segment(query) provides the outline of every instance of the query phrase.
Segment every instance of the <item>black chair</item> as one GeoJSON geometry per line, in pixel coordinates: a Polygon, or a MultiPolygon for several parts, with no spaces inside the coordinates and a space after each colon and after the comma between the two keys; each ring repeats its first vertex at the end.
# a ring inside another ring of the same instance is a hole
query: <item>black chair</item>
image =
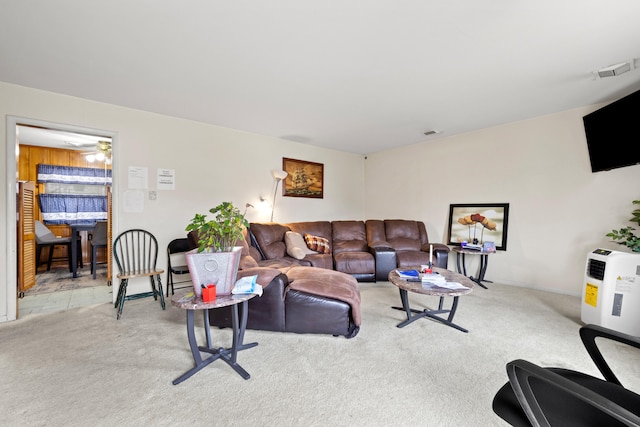
{"type": "Polygon", "coordinates": [[[161,274],[165,271],[156,268],[158,253],[158,246],[156,238],[149,231],[138,229],[132,229],[121,233],[115,240],[113,246],[114,257],[119,273],[116,277],[121,280],[114,306],[118,309],[117,318],[120,319],[125,300],[136,299],[153,296],[156,301],[159,297],[162,310],[166,309],[163,290],[161,282],[161,274]],[[141,277],[149,277],[152,291],[131,295],[127,295],[128,280],[141,277]],[[158,284],[156,289],[156,279],[158,284]]]}
{"type": "Polygon", "coordinates": [[[182,280],[175,283],[173,275],[182,275],[189,274],[189,270],[184,257],[183,253],[193,249],[190,244],[188,238],[179,238],[171,241],[167,247],[167,287],[166,296],[169,297],[169,289],[171,289],[171,293],[173,296],[175,290],[173,284],[177,284],[189,282],[191,287],[191,280],[182,280]]]}
{"type": "MultiPolygon", "coordinates": [[[[35,220],[36,248],[36,270],[40,265],[47,264],[47,271],[51,271],[50,270],[53,259],[54,250],[55,246],[65,246],[67,249],[67,255],[70,271],[72,270],[71,257],[71,247],[72,241],[71,237],[58,237],[54,235],[52,231],[47,228],[42,222],[35,220]],[[45,261],[41,260],[42,249],[46,247],[48,248],[48,256],[45,261]]],[[[82,267],[82,257],[80,256],[77,263],[82,267]]],[[[81,255],[81,244],[78,239],[78,250],[81,255]]]]}
{"type": "Polygon", "coordinates": [[[580,336],[587,351],[605,379],[601,379],[584,373],[562,368],[544,368],[524,360],[515,360],[507,364],[507,373],[510,380],[497,393],[493,401],[493,409],[496,414],[513,426],[640,426],[640,396],[622,385],[605,360],[596,342],[596,338],[605,341],[613,341],[640,349],[640,338],[617,332],[597,325],[586,325],[580,329],[580,336]]]}
{"type": "Polygon", "coordinates": [[[107,221],[97,221],[95,226],[92,232],[90,233],[88,238],[90,246],[91,251],[90,253],[91,271],[94,281],[96,278],[97,253],[97,249],[103,248],[107,248],[108,234],[108,225],[107,221]]]}

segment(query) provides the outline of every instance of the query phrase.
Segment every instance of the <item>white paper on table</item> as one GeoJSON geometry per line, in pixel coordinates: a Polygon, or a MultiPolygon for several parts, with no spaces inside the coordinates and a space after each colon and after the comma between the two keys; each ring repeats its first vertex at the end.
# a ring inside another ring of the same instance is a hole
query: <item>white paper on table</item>
{"type": "Polygon", "coordinates": [[[423,282],[423,285],[429,285],[441,288],[449,289],[454,290],[468,290],[469,288],[464,286],[457,282],[441,282],[437,283],[431,282],[423,282]]]}

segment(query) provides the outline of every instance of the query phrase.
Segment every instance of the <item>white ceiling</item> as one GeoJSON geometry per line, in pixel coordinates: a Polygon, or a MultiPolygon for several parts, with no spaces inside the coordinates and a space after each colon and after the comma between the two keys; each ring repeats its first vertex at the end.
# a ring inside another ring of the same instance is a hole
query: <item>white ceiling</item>
{"type": "Polygon", "coordinates": [[[365,154],[612,100],[640,89],[640,63],[633,65],[633,58],[640,58],[640,1],[636,0],[468,0],[446,1],[412,0],[198,0],[24,1],[0,0],[0,81],[163,114],[339,150],[365,154]],[[594,70],[631,59],[632,70],[617,77],[596,78],[594,70]],[[426,130],[439,130],[441,134],[425,137],[426,130]]]}

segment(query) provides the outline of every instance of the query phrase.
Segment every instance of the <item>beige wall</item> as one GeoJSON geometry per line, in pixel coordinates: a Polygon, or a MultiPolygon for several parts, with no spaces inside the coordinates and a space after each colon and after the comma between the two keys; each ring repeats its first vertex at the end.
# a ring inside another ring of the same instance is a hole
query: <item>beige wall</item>
{"type": "MultiPolygon", "coordinates": [[[[282,168],[282,158],[286,157],[323,163],[325,167],[324,199],[282,197],[279,189],[274,220],[281,222],[328,219],[363,219],[363,190],[364,159],[360,156],[223,128],[11,85],[0,83],[0,126],[3,144],[0,177],[2,181],[1,212],[7,212],[8,181],[5,156],[7,152],[6,116],[15,116],[114,132],[114,155],[115,233],[130,228],[145,228],[155,234],[162,249],[174,238],[186,235],[184,228],[195,212],[207,213],[208,209],[227,199],[243,209],[247,202],[258,207],[247,211],[249,221],[269,221],[270,208],[260,209],[260,195],[272,199],[274,186],[271,170],[282,168]],[[158,191],[157,201],[149,201],[145,191],[144,213],[128,213],[123,199],[128,183],[129,166],[142,166],[149,169],[149,190],[156,190],[156,172],[158,168],[175,170],[177,188],[173,191],[158,191]]],[[[6,268],[16,243],[9,242],[0,248],[0,271],[6,272],[7,279],[0,281],[0,321],[10,319],[15,309],[15,269],[6,268]]],[[[13,224],[6,226],[4,220],[0,233],[0,240],[5,242],[13,224]]],[[[148,283],[131,283],[133,293],[139,288],[148,288],[148,283]]],[[[159,261],[163,269],[166,261],[161,255],[159,261]]]]}
{"type": "MultiPolygon", "coordinates": [[[[116,226],[119,231],[140,226],[154,232],[162,248],[173,238],[182,236],[184,227],[195,212],[202,212],[224,200],[230,200],[241,207],[247,202],[258,206],[261,194],[271,198],[274,186],[269,170],[281,167],[282,156],[323,163],[325,167],[325,199],[278,198],[274,220],[279,222],[328,219],[411,218],[425,221],[432,241],[445,241],[450,203],[510,203],[510,211],[507,251],[491,255],[487,278],[498,282],[576,295],[582,291],[586,253],[598,247],[626,250],[609,242],[604,235],[613,228],[629,225],[631,201],[640,198],[636,186],[640,179],[640,165],[606,172],[591,174],[581,117],[596,107],[588,107],[435,141],[369,155],[367,161],[360,156],[218,127],[6,84],[0,83],[0,112],[3,117],[14,116],[80,126],[114,133],[114,178],[116,226]],[[150,190],[155,190],[155,173],[158,168],[174,169],[176,173],[176,191],[159,191],[156,202],[145,198],[143,214],[125,212],[122,198],[127,186],[127,171],[130,166],[148,167],[150,190]]],[[[0,284],[0,321],[7,320],[15,310],[15,286],[8,260],[16,245],[10,242],[0,248],[0,269],[8,275],[0,284]]],[[[3,142],[0,178],[2,182],[1,210],[6,213],[7,193],[12,187],[7,180],[6,153],[6,122],[3,118],[0,123],[3,142]]],[[[269,221],[270,210],[250,209],[247,215],[250,221],[269,221]]],[[[7,241],[10,225],[0,227],[0,240],[7,241]]],[[[448,267],[454,269],[453,257],[448,267]]]]}
{"type": "MultiPolygon", "coordinates": [[[[510,203],[507,250],[490,256],[486,278],[497,282],[580,296],[583,286],[586,257],[589,252],[600,247],[628,252],[625,247],[610,242],[605,234],[615,228],[631,225],[628,221],[634,208],[632,200],[639,199],[640,165],[595,174],[591,172],[581,116],[597,109],[593,106],[505,125],[445,139],[378,153],[367,157],[365,171],[365,211],[367,217],[387,218],[391,217],[414,218],[425,221],[431,241],[446,242],[450,204],[469,203],[510,203]]],[[[467,257],[467,264],[475,275],[477,268],[477,257],[467,257]]],[[[449,259],[449,269],[455,269],[455,255],[449,259]]]]}

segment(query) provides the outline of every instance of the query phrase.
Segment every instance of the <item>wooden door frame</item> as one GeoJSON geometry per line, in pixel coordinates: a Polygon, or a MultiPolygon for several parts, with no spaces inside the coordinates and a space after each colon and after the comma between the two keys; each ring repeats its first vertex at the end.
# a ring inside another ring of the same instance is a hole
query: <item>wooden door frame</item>
{"type": "MultiPolygon", "coordinates": [[[[3,299],[6,303],[6,316],[0,315],[0,322],[16,320],[17,316],[17,235],[16,224],[17,218],[16,214],[17,204],[16,198],[18,185],[17,180],[17,157],[18,141],[16,131],[17,125],[27,125],[36,126],[63,131],[81,133],[89,135],[93,134],[111,137],[113,158],[112,169],[112,211],[117,213],[118,189],[116,174],[118,159],[118,132],[71,125],[29,118],[7,115],[6,120],[6,180],[7,184],[6,205],[6,248],[5,289],[0,284],[0,292],[5,294],[4,299],[0,297],[0,304],[3,299]]],[[[112,217],[112,225],[113,233],[117,233],[117,214],[112,217]]],[[[114,301],[116,296],[114,292],[114,301]]]]}

